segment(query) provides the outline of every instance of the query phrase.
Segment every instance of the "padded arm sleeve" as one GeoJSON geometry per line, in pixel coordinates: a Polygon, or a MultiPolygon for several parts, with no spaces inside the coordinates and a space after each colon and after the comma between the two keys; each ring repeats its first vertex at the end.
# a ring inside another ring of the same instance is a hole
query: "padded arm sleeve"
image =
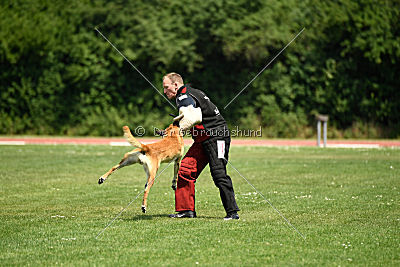
{"type": "Polygon", "coordinates": [[[179,120],[179,125],[182,130],[187,130],[193,127],[193,126],[202,122],[202,116],[201,109],[199,108],[195,108],[191,105],[179,108],[179,116],[175,117],[174,120],[175,121],[179,120]]]}

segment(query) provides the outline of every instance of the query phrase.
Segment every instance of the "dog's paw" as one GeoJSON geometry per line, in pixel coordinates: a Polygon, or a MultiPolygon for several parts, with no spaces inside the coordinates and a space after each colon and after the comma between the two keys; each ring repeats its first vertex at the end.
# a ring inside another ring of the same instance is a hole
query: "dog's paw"
{"type": "Polygon", "coordinates": [[[177,188],[176,186],[177,182],[177,181],[178,180],[174,179],[173,178],[171,187],[175,192],[177,188]]]}
{"type": "Polygon", "coordinates": [[[141,208],[143,213],[146,213],[146,206],[142,205],[142,207],[141,208]]]}
{"type": "Polygon", "coordinates": [[[102,177],[100,177],[98,181],[98,184],[101,184],[106,180],[102,177]]]}

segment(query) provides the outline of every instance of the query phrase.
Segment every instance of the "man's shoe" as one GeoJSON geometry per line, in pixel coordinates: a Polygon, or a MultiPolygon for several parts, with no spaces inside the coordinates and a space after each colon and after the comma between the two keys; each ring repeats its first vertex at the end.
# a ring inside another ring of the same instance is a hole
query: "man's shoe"
{"type": "Polygon", "coordinates": [[[194,211],[190,211],[191,210],[187,211],[181,211],[176,214],[170,214],[169,217],[172,218],[196,218],[197,216],[196,217],[196,212],[194,211]]]}
{"type": "Polygon", "coordinates": [[[233,213],[226,214],[228,215],[223,218],[225,220],[239,220],[239,215],[235,212],[233,213]]]}

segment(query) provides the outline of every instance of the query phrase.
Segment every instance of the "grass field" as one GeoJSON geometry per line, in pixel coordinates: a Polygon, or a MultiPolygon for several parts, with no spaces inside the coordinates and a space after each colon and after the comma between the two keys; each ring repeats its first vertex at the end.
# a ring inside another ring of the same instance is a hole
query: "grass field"
{"type": "Polygon", "coordinates": [[[0,219],[0,261],[1,265],[153,265],[243,265],[247,266],[264,265],[383,265],[400,266],[400,149],[340,149],[253,147],[232,147],[229,160],[307,239],[302,239],[232,167],[228,167],[228,172],[233,180],[241,217],[239,221],[223,221],[224,213],[217,189],[213,183],[207,166],[196,184],[197,219],[171,219],[166,216],[174,211],[174,195],[170,186],[173,170],[172,164],[157,180],[149,195],[148,213],[141,214],[141,195],[97,240],[95,236],[144,188],[145,176],[141,165],[136,165],[119,170],[102,185],[97,184],[98,178],[121,158],[129,148],[125,147],[92,146],[0,146],[0,198],[1,202],[0,219]]]}

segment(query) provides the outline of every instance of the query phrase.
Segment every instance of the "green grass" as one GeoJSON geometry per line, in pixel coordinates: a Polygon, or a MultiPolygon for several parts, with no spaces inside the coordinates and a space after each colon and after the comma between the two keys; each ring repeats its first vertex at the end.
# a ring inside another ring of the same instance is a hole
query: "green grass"
{"type": "Polygon", "coordinates": [[[213,183],[207,166],[196,184],[197,219],[171,219],[166,216],[174,211],[174,195],[170,186],[173,170],[172,165],[158,178],[149,195],[148,213],[141,214],[141,196],[96,240],[95,236],[144,188],[145,176],[141,165],[135,165],[117,171],[102,185],[97,184],[98,178],[121,158],[129,148],[123,147],[92,146],[0,146],[0,241],[0,259],[1,265],[159,265],[288,265],[393,265],[400,265],[400,149],[347,149],[232,147],[230,157],[231,163],[306,237],[304,241],[231,166],[227,170],[233,180],[241,217],[239,221],[224,222],[221,218],[225,216],[217,189],[213,183]]]}

